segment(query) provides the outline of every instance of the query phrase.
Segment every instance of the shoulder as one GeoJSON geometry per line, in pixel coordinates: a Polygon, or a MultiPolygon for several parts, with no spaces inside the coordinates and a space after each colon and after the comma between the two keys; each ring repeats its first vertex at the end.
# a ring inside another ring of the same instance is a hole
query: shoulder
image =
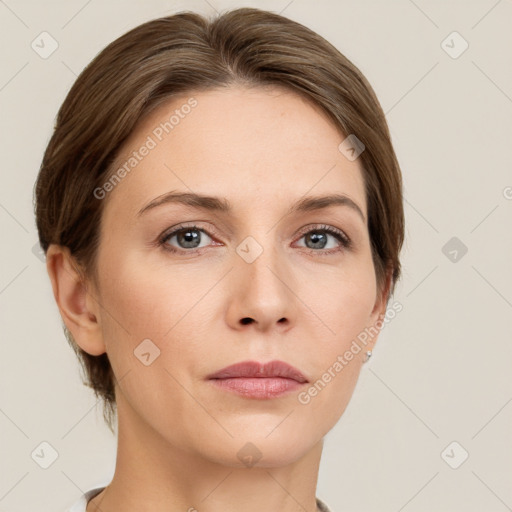
{"type": "Polygon", "coordinates": [[[332,512],[330,508],[328,507],[326,503],[321,500],[317,497],[316,499],[317,503],[317,506],[320,512],[332,512]]]}
{"type": "Polygon", "coordinates": [[[101,492],[105,488],[106,484],[105,485],[91,489],[80,496],[80,498],[69,508],[68,508],[66,512],[86,512],[86,509],[88,501],[101,492]]]}

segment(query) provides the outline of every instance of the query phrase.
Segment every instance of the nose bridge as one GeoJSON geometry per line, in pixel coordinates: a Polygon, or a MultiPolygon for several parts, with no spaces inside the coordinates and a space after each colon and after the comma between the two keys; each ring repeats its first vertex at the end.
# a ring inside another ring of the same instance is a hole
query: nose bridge
{"type": "Polygon", "coordinates": [[[254,289],[264,285],[269,291],[279,292],[284,285],[276,275],[281,273],[286,267],[283,260],[284,255],[278,246],[278,242],[275,239],[275,233],[273,230],[267,233],[263,229],[248,236],[237,246],[236,251],[239,261],[235,264],[239,269],[240,275],[244,276],[244,281],[254,289]]]}
{"type": "Polygon", "coordinates": [[[261,328],[270,326],[284,319],[290,321],[293,315],[294,303],[294,296],[291,290],[293,286],[293,276],[286,264],[285,255],[278,244],[275,231],[262,228],[257,231],[253,230],[236,248],[235,268],[232,277],[237,281],[234,287],[233,306],[231,320],[237,322],[246,322],[248,317],[257,323],[261,328]]]}

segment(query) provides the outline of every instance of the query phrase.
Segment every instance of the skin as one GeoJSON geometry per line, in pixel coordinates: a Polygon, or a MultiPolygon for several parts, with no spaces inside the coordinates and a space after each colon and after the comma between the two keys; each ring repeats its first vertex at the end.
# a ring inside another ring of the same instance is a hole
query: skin
{"type": "Polygon", "coordinates": [[[374,325],[385,312],[389,283],[378,293],[366,220],[367,209],[360,158],[350,162],[337,148],[344,137],[320,110],[289,90],[234,87],[188,94],[162,104],[140,123],[120,152],[116,164],[121,165],[173,111],[193,96],[198,103],[106,197],[98,256],[98,283],[88,278],[83,286],[68,250],[52,244],[47,255],[48,272],[62,317],[80,347],[94,356],[107,352],[115,374],[119,428],[116,470],[112,483],[88,504],[87,511],[247,511],[316,511],[315,495],[323,438],[341,417],[354,391],[365,352],[377,342],[376,336],[307,404],[300,404],[297,392],[266,400],[250,399],[215,388],[206,376],[236,362],[282,360],[298,368],[312,384],[319,379],[364,329],[374,325]],[[138,215],[139,209],[170,190],[224,197],[233,205],[232,213],[208,211],[179,204],[165,204],[138,215]],[[352,208],[339,205],[320,210],[285,215],[290,206],[305,195],[325,195],[343,193],[360,206],[364,219],[352,208]],[[176,236],[164,242],[181,252],[173,253],[158,245],[159,236],[182,223],[199,226],[200,249],[188,248],[176,236]],[[305,235],[324,224],[342,230],[353,242],[349,250],[326,232],[326,248],[316,248],[305,235]],[[143,339],[151,339],[161,354],[147,367],[133,353],[143,339]],[[235,250],[250,235],[264,250],[251,264],[244,260],[235,250]],[[236,455],[250,441],[262,455],[251,468],[236,455]]]}

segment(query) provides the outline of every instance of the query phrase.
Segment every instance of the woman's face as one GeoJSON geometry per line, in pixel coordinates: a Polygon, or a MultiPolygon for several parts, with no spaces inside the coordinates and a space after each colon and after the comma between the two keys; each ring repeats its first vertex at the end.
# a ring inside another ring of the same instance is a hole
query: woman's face
{"type": "Polygon", "coordinates": [[[350,160],[337,148],[344,138],[322,114],[294,93],[278,89],[248,89],[238,87],[186,95],[163,104],[146,117],[125,144],[115,163],[119,180],[106,185],[98,262],[99,288],[94,291],[100,304],[98,346],[104,344],[118,382],[116,391],[120,421],[128,422],[139,436],[154,436],[172,447],[230,466],[243,466],[246,454],[260,460],[257,465],[270,467],[288,464],[309,452],[339,420],[353,392],[367,346],[352,343],[384,313],[385,302],[378,297],[367,226],[367,209],[360,159],[350,160]],[[213,380],[208,377],[231,364],[250,361],[260,363],[283,361],[299,370],[308,382],[279,378],[261,380],[249,379],[213,380]],[[305,201],[337,194],[349,199],[335,203],[305,201]],[[172,200],[171,194],[182,194],[186,201],[172,200]]]}

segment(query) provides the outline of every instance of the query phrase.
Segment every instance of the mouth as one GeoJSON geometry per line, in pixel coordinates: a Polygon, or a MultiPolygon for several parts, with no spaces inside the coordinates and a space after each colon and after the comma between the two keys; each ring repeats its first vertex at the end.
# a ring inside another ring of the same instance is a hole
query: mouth
{"type": "Polygon", "coordinates": [[[277,397],[299,389],[308,382],[305,376],[296,368],[282,361],[275,360],[267,363],[261,363],[254,361],[248,361],[235,364],[222,369],[206,378],[218,388],[222,390],[235,393],[246,398],[261,399],[268,399],[277,397]]]}

